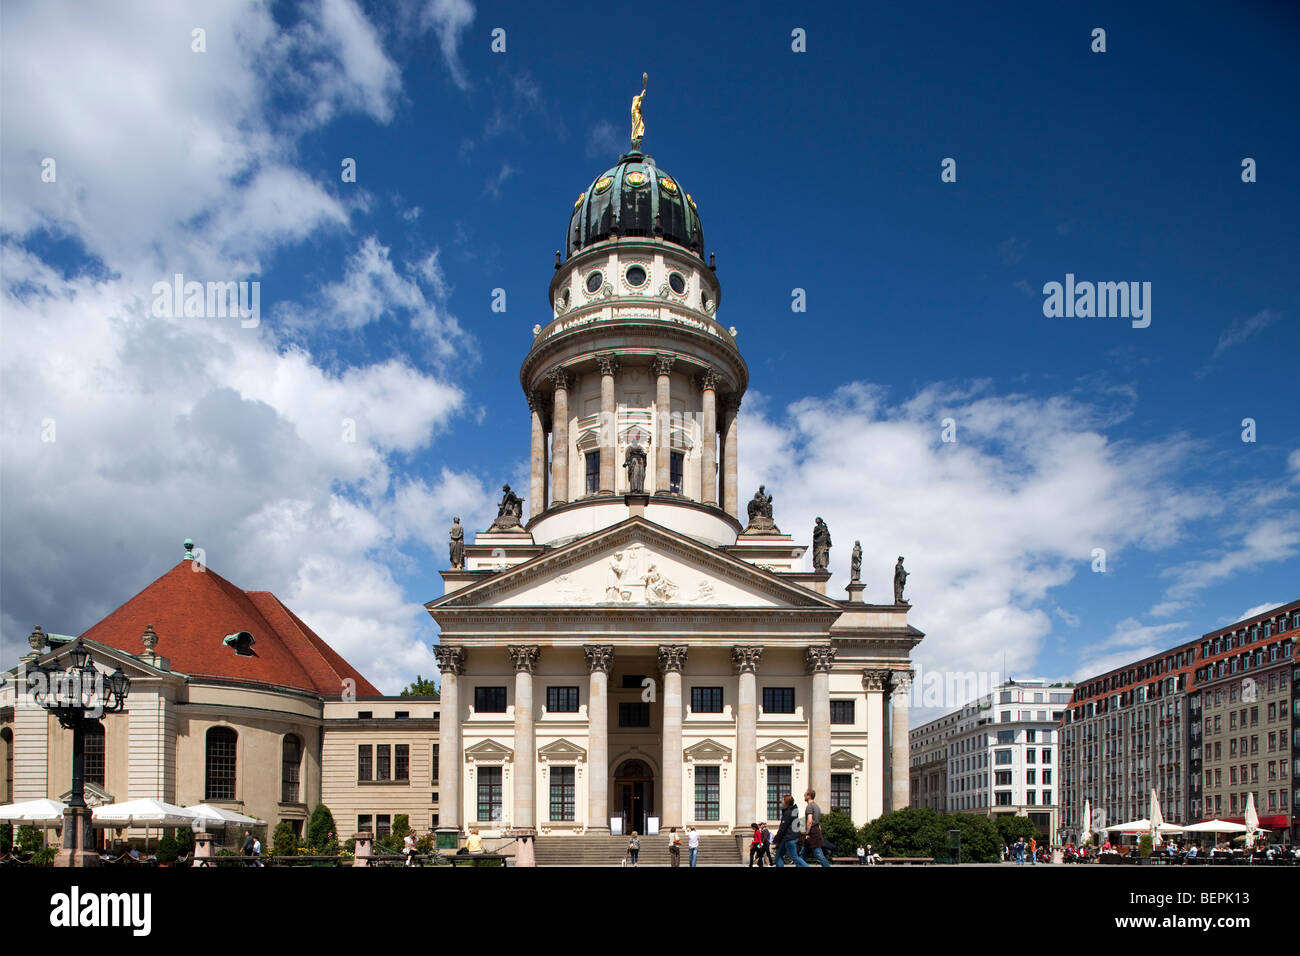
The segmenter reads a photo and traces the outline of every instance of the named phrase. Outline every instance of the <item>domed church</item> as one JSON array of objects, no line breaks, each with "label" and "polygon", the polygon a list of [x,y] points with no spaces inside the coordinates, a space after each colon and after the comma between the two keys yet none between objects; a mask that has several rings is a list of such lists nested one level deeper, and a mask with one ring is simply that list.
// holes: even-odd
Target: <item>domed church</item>
[{"label": "domed church", "polygon": [[805,545],[781,530],[766,488],[741,501],[739,408],[750,378],[735,332],[720,319],[721,288],[693,194],[641,148],[640,97],[636,98],[631,148],[577,194],[548,293],[549,319],[534,326],[519,378],[531,420],[531,471],[526,498],[506,486],[495,521],[468,541],[455,519],[444,595],[426,605],[441,630],[440,820],[442,827],[489,836],[536,832],[539,861],[564,838],[611,841],[613,835],[691,827],[717,838],[778,817],[780,798],[814,789],[822,809],[842,808],[859,824],[908,803],[908,700],[911,649],[921,640],[899,586],[888,604],[865,604],[856,566],[845,599],[827,594],[830,533],[820,521],[813,540],[812,571],[804,567]]}]

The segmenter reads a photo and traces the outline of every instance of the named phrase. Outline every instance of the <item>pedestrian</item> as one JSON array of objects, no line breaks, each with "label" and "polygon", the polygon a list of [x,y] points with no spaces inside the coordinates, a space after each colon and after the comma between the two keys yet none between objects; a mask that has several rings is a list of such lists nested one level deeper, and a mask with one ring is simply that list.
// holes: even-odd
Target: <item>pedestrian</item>
[{"label": "pedestrian", "polygon": [[764,823],[760,825],[760,833],[762,840],[760,867],[762,864],[762,859],[766,859],[768,866],[774,865],[771,853],[772,836],[773,835],[769,824]]},{"label": "pedestrian", "polygon": [[411,866],[413,861],[413,857],[416,847],[416,842],[412,833],[408,832],[405,836],[403,841],[404,845],[404,853],[406,857],[406,866]]},{"label": "pedestrian", "polygon": [[262,849],[260,839],[255,838],[253,844],[252,856],[256,867],[262,867],[263,865],[260,860]]},{"label": "pedestrian", "polygon": [[821,866],[826,867],[831,866],[822,849],[824,841],[821,829],[822,810],[815,801],[815,791],[810,789],[804,795],[806,803],[803,813],[806,825],[805,834],[805,844],[812,852],[814,857]]},{"label": "pedestrian", "polygon": [[779,827],[775,838],[776,848],[775,867],[783,868],[785,858],[788,854],[797,866],[808,866],[800,857],[798,849],[798,836],[796,829],[799,814],[791,795],[787,794],[782,799]]},{"label": "pedestrian", "polygon": [[755,866],[755,860],[757,857],[759,869],[762,867],[762,839],[757,822],[750,824],[751,832],[751,845],[748,866],[751,867]]},{"label": "pedestrian", "polygon": [[633,829],[627,848],[629,861],[631,866],[635,867],[637,866],[640,847],[640,842],[638,832]]},{"label": "pedestrian", "polygon": [[865,863],[866,853],[865,848],[860,844],[857,848],[856,853],[859,865],[863,865]]},{"label": "pedestrian", "polygon": [[700,841],[700,835],[694,826],[690,826],[688,834],[689,866],[694,869],[697,865],[697,863]]},{"label": "pedestrian", "polygon": [[1031,865],[1034,865],[1037,861],[1037,842],[1036,837],[1031,839],[1029,845],[1029,860]]},{"label": "pedestrian", "polygon": [[253,853],[254,841],[251,835],[250,831],[246,830],[242,846],[242,852],[245,857],[252,857]]},{"label": "pedestrian", "polygon": [[679,867],[681,843],[676,826],[670,829],[670,840],[669,844],[670,860],[670,866],[675,868]]}]

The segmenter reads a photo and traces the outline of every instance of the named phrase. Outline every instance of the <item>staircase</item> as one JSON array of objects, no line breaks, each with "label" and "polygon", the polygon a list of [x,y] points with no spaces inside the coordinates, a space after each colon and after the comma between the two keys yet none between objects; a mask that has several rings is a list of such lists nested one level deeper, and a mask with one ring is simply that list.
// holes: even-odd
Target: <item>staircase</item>
[{"label": "staircase", "polygon": [[[537,866],[617,866],[626,854],[628,836],[613,836],[602,834],[539,836],[534,846]],[[738,865],[741,861],[737,838],[732,835],[701,835],[697,866]],[[640,837],[639,866],[669,866],[669,839],[666,833]],[[680,866],[689,867],[689,853],[683,833]]]}]

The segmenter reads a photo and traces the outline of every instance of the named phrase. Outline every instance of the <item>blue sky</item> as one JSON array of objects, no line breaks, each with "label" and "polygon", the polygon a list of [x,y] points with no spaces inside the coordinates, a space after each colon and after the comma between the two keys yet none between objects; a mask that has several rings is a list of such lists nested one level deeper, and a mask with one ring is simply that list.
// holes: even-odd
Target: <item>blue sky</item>
[{"label": "blue sky", "polygon": [[[783,528],[805,541],[817,513],[833,528],[838,591],[854,537],[863,540],[868,598],[885,599],[894,557],[907,554],[924,669],[1001,670],[1067,679],[1156,650],[1298,595],[1300,431],[1294,392],[1297,327],[1296,41],[1300,19],[1287,4],[1129,9],[1130,4],[821,6],[660,4],[640,11],[591,5],[309,2],[115,6],[70,14],[62,3],[7,3],[3,16],[3,458],[0,462],[0,625],[9,658],[36,622],[57,633],[80,632],[172,565],[187,534],[206,549],[210,566],[243,587],[273,590],[387,691],[433,668],[424,602],[440,594],[450,516],[483,528],[502,480],[525,485],[529,419],[517,379],[575,197],[626,148],[629,100],[648,71],[645,148],[695,196],[723,289],[718,318],[736,327],[752,377],[742,416],[742,492],[767,481]],[[260,280],[261,323],[151,315],[152,284],[179,272],[201,281]],[[1138,330],[1123,318],[1045,318],[1042,287],[1070,273],[1081,280],[1151,282],[1151,326]],[[357,182],[340,181],[343,158],[356,159]],[[1106,29],[1106,53],[1091,53],[1093,28]],[[944,158],[956,160],[957,182],[939,181]],[[1258,182],[1242,183],[1244,157],[1256,160]],[[1106,573],[1092,573],[1093,549],[1106,548]],[[57,181],[41,182],[43,159],[56,159]],[[955,421],[957,442],[940,441],[942,419]],[[1258,440],[1242,442],[1242,419],[1255,419]],[[791,312],[793,289],[806,291],[807,312]],[[490,311],[495,288],[506,289],[506,312]],[[791,50],[793,29],[806,30],[806,53]],[[340,439],[342,419],[356,422],[356,442]],[[491,52],[493,29],[505,30],[505,53]]]}]

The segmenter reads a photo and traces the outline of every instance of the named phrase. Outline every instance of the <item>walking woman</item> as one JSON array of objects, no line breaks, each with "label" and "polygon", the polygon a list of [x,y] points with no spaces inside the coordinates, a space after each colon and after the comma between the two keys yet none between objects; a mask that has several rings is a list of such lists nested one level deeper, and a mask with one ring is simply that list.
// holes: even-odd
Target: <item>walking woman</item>
[{"label": "walking woman", "polygon": [[798,835],[794,828],[798,817],[798,810],[794,803],[792,796],[787,794],[782,799],[779,827],[774,842],[776,846],[776,855],[775,866],[784,867],[784,858],[788,855],[798,865],[808,865],[800,859],[798,847]]},{"label": "walking woman", "polygon": [[637,831],[632,831],[627,849],[631,867],[636,867],[638,859],[640,847],[639,835]]}]

